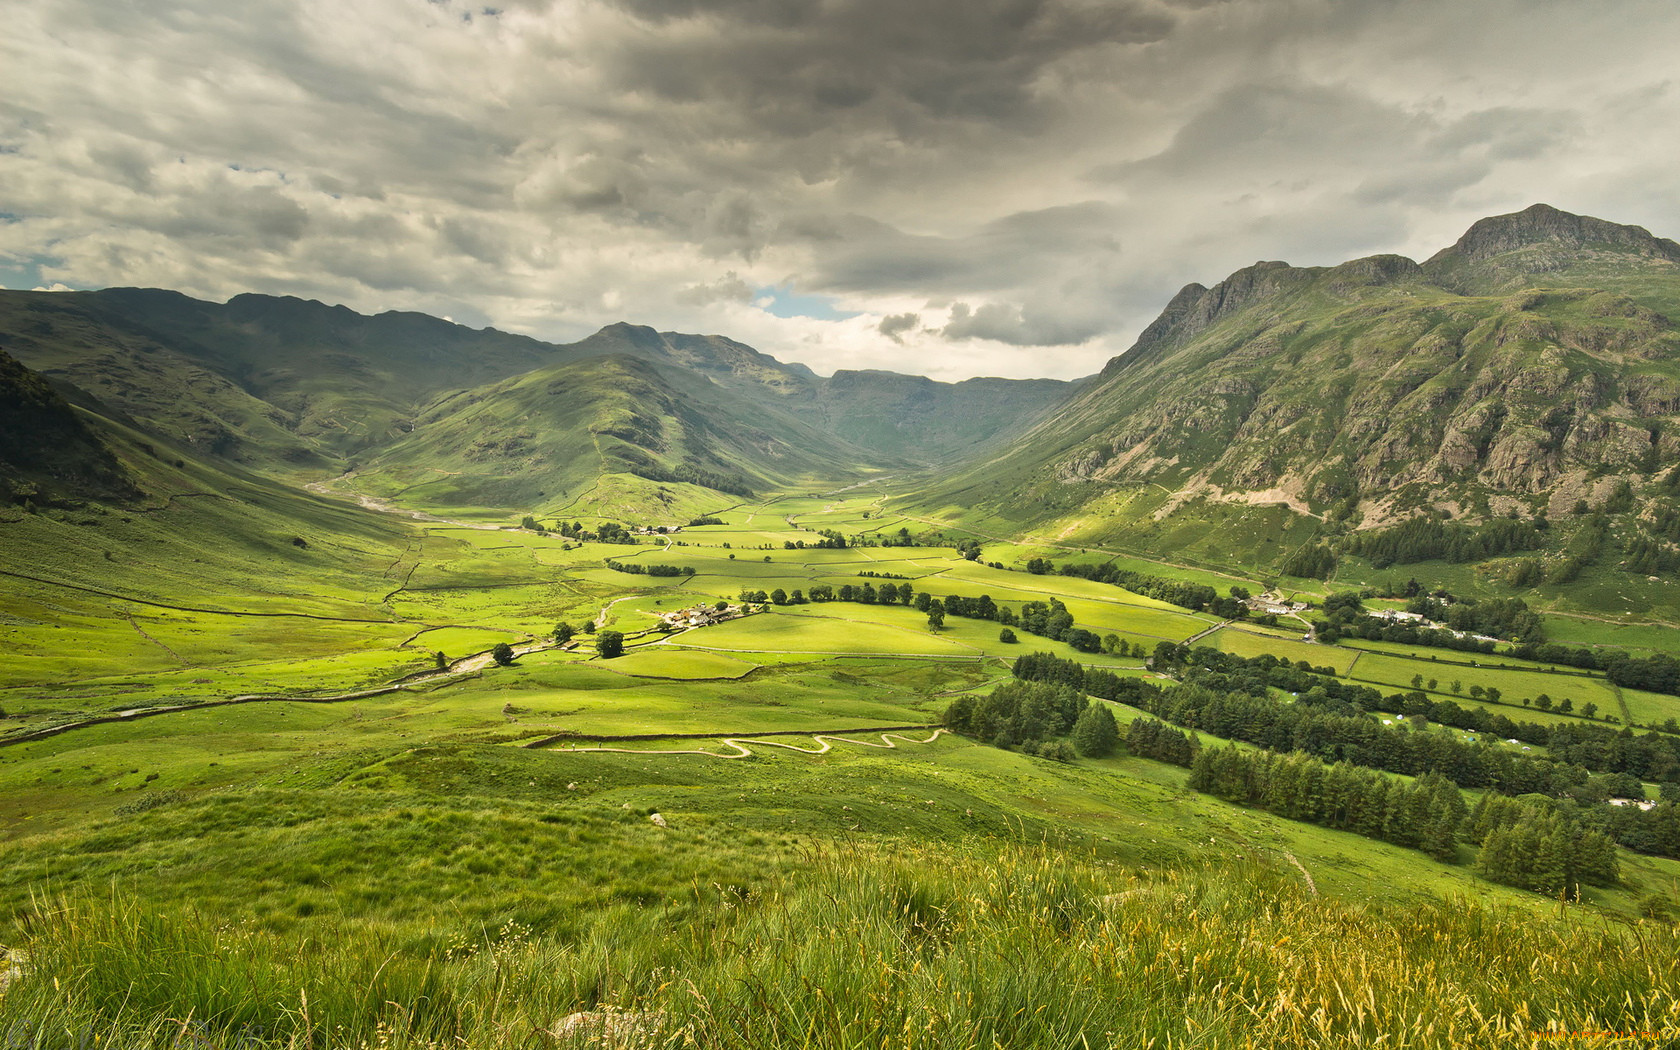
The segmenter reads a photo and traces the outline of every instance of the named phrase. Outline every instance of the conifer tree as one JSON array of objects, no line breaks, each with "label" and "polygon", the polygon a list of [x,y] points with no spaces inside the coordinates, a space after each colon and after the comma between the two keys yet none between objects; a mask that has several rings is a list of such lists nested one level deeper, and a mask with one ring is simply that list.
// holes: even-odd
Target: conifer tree
[{"label": "conifer tree", "polygon": [[1080,753],[1088,757],[1105,757],[1113,753],[1119,742],[1118,726],[1107,704],[1100,702],[1089,703],[1074,723],[1071,740]]}]

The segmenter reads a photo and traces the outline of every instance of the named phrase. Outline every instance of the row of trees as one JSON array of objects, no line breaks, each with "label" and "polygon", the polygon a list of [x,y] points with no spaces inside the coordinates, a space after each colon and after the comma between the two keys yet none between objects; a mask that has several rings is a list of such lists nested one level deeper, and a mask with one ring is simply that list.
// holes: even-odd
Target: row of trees
[{"label": "row of trees", "polygon": [[694,576],[697,570],[690,566],[678,566],[663,564],[647,564],[635,562],[616,562],[609,559],[605,564],[609,568],[622,573],[661,577]]},{"label": "row of trees", "polygon": [[1111,563],[1092,564],[1066,563],[1058,567],[1049,559],[1033,558],[1026,565],[1027,572],[1038,574],[1057,573],[1121,587],[1129,591],[1196,611],[1206,610],[1227,618],[1239,618],[1247,611],[1242,601],[1251,596],[1241,588],[1233,588],[1230,594],[1222,598],[1214,587],[1145,574],[1119,568]]},{"label": "row of trees", "polygon": [[1571,647],[1554,643],[1524,643],[1513,648],[1511,655],[1522,659],[1600,671],[1611,681],[1620,686],[1680,696],[1680,661],[1669,655],[1660,653],[1649,657],[1634,657],[1622,650],[1602,650],[1585,647]]},{"label": "row of trees", "polygon": [[[858,585],[844,584],[837,588],[828,584],[813,585],[808,593],[810,602],[851,601],[869,604],[900,604],[913,607],[938,619],[941,626],[945,615],[990,621],[1065,643],[1082,652],[1133,655],[1133,646],[1116,635],[1101,636],[1077,626],[1063,603],[1056,599],[1023,603],[1019,613],[997,603],[988,594],[973,598],[951,594],[939,599],[927,592],[916,592],[910,583],[876,585],[866,582]],[[777,590],[761,598],[762,592],[743,592],[743,600],[764,601],[781,604],[776,598]],[[787,603],[798,604],[803,600],[797,590],[785,596]],[[1142,655],[1140,645],[1135,655]]]},{"label": "row of trees", "polygon": [[1289,819],[1316,824],[1425,851],[1438,860],[1451,860],[1456,853],[1458,828],[1466,809],[1457,785],[1441,775],[1430,773],[1410,783],[1343,760],[1330,765],[1306,754],[1244,750],[1233,745],[1202,750],[1193,761],[1188,787],[1236,803],[1263,808]]},{"label": "row of trees", "polygon": [[1369,560],[1375,569],[1384,569],[1397,563],[1406,564],[1437,559],[1455,563],[1482,561],[1516,551],[1539,549],[1544,543],[1544,518],[1531,522],[1500,518],[1475,526],[1444,522],[1430,517],[1418,517],[1387,529],[1356,534],[1346,541],[1346,551]]},{"label": "row of trees", "polygon": [[[1019,657],[1013,667],[1017,679],[1054,683],[1134,705],[1170,723],[1253,744],[1277,753],[1300,752],[1327,762],[1341,762],[1413,775],[1437,774],[1465,787],[1482,787],[1507,796],[1536,795],[1573,807],[1582,824],[1633,850],[1680,858],[1680,779],[1665,782],[1665,801],[1647,810],[1631,805],[1609,805],[1609,798],[1637,799],[1644,793],[1638,776],[1672,776],[1680,763],[1671,738],[1579,723],[1552,727],[1522,726],[1549,732],[1550,759],[1522,754],[1482,741],[1464,741],[1453,734],[1386,727],[1353,705],[1331,699],[1318,686],[1301,694],[1298,704],[1185,683],[1169,690],[1040,652]],[[1420,694],[1390,696],[1385,703],[1427,700]],[[1449,703],[1450,711],[1430,706],[1443,715],[1462,710]],[[1600,771],[1594,772],[1575,759],[1591,761]],[[1464,715],[1486,717],[1479,708]]]},{"label": "row of trees", "polygon": [[[1425,683],[1415,679],[1412,691],[1388,694],[1336,679],[1331,668],[1313,669],[1268,655],[1245,658],[1200,646],[1191,650],[1163,642],[1152,657],[1153,667],[1174,673],[1184,681],[1211,689],[1265,697],[1274,688],[1296,693],[1308,704],[1326,705],[1339,702],[1359,711],[1392,711],[1402,715],[1481,734],[1546,747],[1554,759],[1600,773],[1625,774],[1643,780],[1680,784],[1680,737],[1656,733],[1635,734],[1630,730],[1583,722],[1543,724],[1517,720],[1480,706],[1466,708],[1450,700],[1432,698],[1421,691]],[[1544,694],[1534,700],[1536,708],[1569,712],[1574,704],[1566,698],[1555,703]],[[1496,703],[1503,698],[1497,688],[1470,687],[1471,696]],[[1581,708],[1589,717],[1596,713],[1596,706],[1589,703]],[[1455,692],[1461,683],[1450,683]]]},{"label": "row of trees", "polygon": [[1117,723],[1107,705],[1091,704],[1085,696],[1065,685],[1015,681],[1002,684],[985,696],[962,695],[953,700],[945,712],[945,726],[960,734],[987,742],[1001,748],[1019,747],[1041,757],[1070,760],[1074,751],[1089,757],[1102,757],[1113,753],[1121,738]]}]

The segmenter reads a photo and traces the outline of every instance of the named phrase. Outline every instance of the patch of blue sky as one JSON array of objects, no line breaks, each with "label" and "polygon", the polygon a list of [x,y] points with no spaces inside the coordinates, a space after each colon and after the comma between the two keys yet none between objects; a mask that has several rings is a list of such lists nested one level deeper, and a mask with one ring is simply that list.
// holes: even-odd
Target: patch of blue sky
[{"label": "patch of blue sky", "polygon": [[[34,258],[10,257],[0,256],[0,287],[27,290],[45,286],[50,283],[43,278],[42,273],[43,260]],[[3,221],[15,221],[13,217],[6,216]]]},{"label": "patch of blue sky", "polygon": [[859,315],[855,312],[848,312],[836,308],[833,297],[817,294],[797,295],[790,285],[760,287],[754,291],[754,303],[773,316],[786,318],[803,317],[829,321],[846,320]]}]

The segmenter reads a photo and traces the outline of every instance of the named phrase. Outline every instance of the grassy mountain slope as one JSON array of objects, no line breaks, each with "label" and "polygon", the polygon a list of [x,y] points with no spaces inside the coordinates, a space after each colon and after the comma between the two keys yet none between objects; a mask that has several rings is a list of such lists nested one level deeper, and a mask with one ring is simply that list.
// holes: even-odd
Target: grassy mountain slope
[{"label": "grassy mountain slope", "polygon": [[1423,266],[1397,256],[1378,256],[1324,269],[1260,262],[1210,289],[1193,284],[1181,292],[1133,348],[1008,451],[936,490],[927,505],[1031,527],[1059,522],[1085,536],[1126,534],[1146,544],[1185,506],[1207,521],[1281,506],[1309,532],[1342,524],[1372,529],[1423,512],[1463,518],[1565,516],[1578,505],[1612,507],[1624,485],[1656,502],[1655,484],[1680,454],[1680,326],[1657,308],[1680,303],[1680,248],[1640,230],[1537,208],[1479,223],[1464,239]]},{"label": "grassy mountain slope", "polygon": [[951,384],[916,375],[876,370],[842,370],[821,378],[801,363],[785,364],[746,345],[723,337],[661,333],[647,327],[618,323],[561,350],[567,357],[626,354],[662,364],[675,364],[756,402],[796,413],[814,425],[885,461],[952,462],[971,455],[988,442],[1010,437],[1065,400],[1078,384],[1064,381],[979,378]]},{"label": "grassy mountain slope", "polygon": [[446,395],[417,415],[411,434],[370,456],[360,469],[362,478],[388,472],[415,483],[404,495],[429,502],[516,507],[565,504],[604,475],[630,474],[658,482],[688,482],[738,495],[812,475],[843,476],[868,455],[794,418],[788,412],[751,401],[727,387],[706,382],[672,383],[673,368],[626,356],[592,358],[532,372],[475,389]]},{"label": "grassy mountain slope", "polygon": [[0,338],[23,364],[55,381],[73,384],[163,439],[252,468],[321,473],[331,458],[319,444],[297,433],[297,417],[257,397],[174,342],[134,324],[102,314],[83,293],[24,293],[0,291]]},{"label": "grassy mountain slope", "polygon": [[26,368],[0,349],[0,503],[50,503],[87,498],[124,500],[139,495],[127,470],[42,376]]},{"label": "grassy mountain slope", "polygon": [[926,463],[953,462],[971,456],[991,442],[1009,440],[1069,397],[1078,384],[1055,380],[970,379],[955,384],[941,383],[924,377],[872,370],[842,370],[823,381],[818,398],[819,416],[829,430],[861,446],[887,454]]},{"label": "grassy mountain slope", "polygon": [[287,415],[291,430],[331,452],[349,453],[398,437],[415,408],[441,393],[521,373],[556,360],[553,345],[491,329],[475,330],[423,314],[396,311],[368,317],[342,307],[288,297],[240,294],[222,305],[197,301],[173,292],[144,289],[109,289],[85,294],[87,308],[100,319],[153,332],[173,348]]}]

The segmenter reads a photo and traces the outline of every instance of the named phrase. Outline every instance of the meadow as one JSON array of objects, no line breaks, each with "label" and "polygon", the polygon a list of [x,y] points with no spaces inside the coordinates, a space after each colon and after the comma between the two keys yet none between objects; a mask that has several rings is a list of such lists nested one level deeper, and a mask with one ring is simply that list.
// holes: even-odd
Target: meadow
[{"label": "meadow", "polygon": [[[923,530],[869,488],[702,508],[724,520],[627,545],[573,542],[487,519],[469,525],[368,515],[314,497],[276,508],[262,545],[190,499],[126,523],[79,524],[73,512],[12,524],[0,606],[0,944],[19,949],[0,970],[0,1030],[42,1046],[87,1038],[102,1046],[566,1046],[637,1045],[848,1046],[1300,1045],[1560,1046],[1556,1031],[1674,1031],[1680,1020],[1673,926],[1637,918],[1652,897],[1672,900],[1680,863],[1623,852],[1623,881],[1565,905],[1475,878],[1467,844],[1455,862],[1229,805],[1185,789],[1183,769],[1127,754],[1059,763],[935,732],[952,697],[1006,682],[1013,657],[1041,650],[1127,675],[1148,675],[1139,658],[1083,653],[1031,634],[1004,643],[995,622],[950,616],[937,631],[914,608],[840,601],[766,606],[721,624],[666,634],[658,614],[762,590],[908,581],[918,593],[1064,603],[1078,625],[1148,649],[1217,627],[1217,620],[1100,583],[1017,570],[1052,547],[985,542],[978,564],[948,547],[785,548],[839,532]],[[1291,633],[1223,629],[1198,644],[1297,659],[1399,692],[1422,662],[1397,653],[1307,644]],[[1515,696],[1543,681],[1605,683],[1522,670],[1451,667],[1452,676]],[[184,526],[217,530],[230,544],[197,562],[169,537]],[[102,557],[130,538],[160,547],[156,563],[122,565]],[[22,738],[84,719],[169,705],[182,710]],[[599,659],[590,627],[628,634],[625,656]],[[618,573],[608,561],[693,567],[675,578]],[[1625,692],[1628,704],[1654,716],[1673,699]],[[548,643],[557,622],[578,630],[569,651]],[[520,653],[507,667],[484,655],[504,640]],[[281,520],[312,523],[302,548]],[[277,699],[198,708],[250,692]],[[400,681],[402,689],[338,700],[338,696]],[[1190,566],[1182,578],[1237,582]],[[1141,713],[1113,704],[1122,726]]]}]

